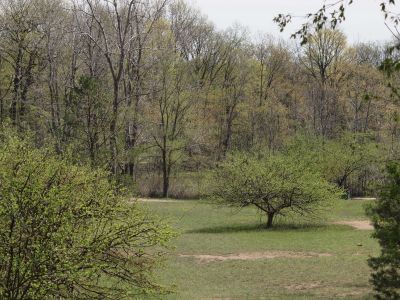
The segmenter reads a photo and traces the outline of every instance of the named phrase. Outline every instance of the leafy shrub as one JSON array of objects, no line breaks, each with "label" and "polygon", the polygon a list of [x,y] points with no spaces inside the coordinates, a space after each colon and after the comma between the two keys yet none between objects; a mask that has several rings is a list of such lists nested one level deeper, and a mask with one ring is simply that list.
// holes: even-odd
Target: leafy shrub
[{"label": "leafy shrub", "polygon": [[161,292],[162,288],[153,281],[152,272],[157,265],[162,252],[162,248],[171,236],[170,230],[157,220],[148,216],[134,205],[128,204],[123,196],[116,192],[116,186],[110,181],[106,172],[72,164],[69,159],[59,157],[48,149],[36,149],[28,142],[7,134],[1,136],[0,155],[0,299],[122,299],[145,293]]}]

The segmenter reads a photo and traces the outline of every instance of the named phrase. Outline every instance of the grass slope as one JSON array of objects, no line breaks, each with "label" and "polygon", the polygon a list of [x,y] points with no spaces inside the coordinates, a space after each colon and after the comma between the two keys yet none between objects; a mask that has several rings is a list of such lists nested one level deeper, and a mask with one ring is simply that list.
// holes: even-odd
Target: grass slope
[{"label": "grass slope", "polygon": [[[166,299],[339,299],[370,299],[372,290],[369,280],[370,271],[367,265],[367,258],[378,253],[378,244],[370,236],[372,231],[360,231],[347,226],[331,225],[333,221],[366,219],[363,208],[365,201],[341,201],[326,214],[325,220],[317,219],[301,221],[296,217],[288,216],[284,219],[280,219],[274,229],[266,230],[261,227],[265,221],[252,207],[239,212],[226,208],[219,208],[201,201],[183,201],[171,203],[143,203],[148,209],[164,217],[172,223],[182,234],[175,242],[176,246],[167,262],[166,268],[160,276],[165,283],[176,285],[176,293],[161,298]],[[191,257],[179,257],[179,254],[195,254],[220,255],[267,251],[287,251],[329,253],[330,257],[294,258],[279,258],[242,261],[236,260],[203,263]]]}]

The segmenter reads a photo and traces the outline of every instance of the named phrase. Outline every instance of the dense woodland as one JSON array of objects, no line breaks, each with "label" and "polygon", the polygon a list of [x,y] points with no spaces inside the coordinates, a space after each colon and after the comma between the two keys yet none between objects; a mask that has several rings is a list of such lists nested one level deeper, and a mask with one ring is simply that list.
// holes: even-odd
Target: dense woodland
[{"label": "dense woodland", "polygon": [[293,151],[321,166],[329,179],[356,196],[373,193],[373,184],[381,175],[383,162],[399,157],[400,109],[397,91],[391,87],[399,83],[398,75],[382,71],[382,64],[397,53],[387,50],[390,45],[373,43],[349,44],[341,31],[327,29],[310,36],[307,44],[301,46],[293,41],[284,41],[266,34],[255,38],[244,28],[237,25],[225,31],[218,30],[199,11],[182,1],[152,0],[125,0],[117,1],[95,0],[1,0],[0,15],[0,122],[16,128],[20,132],[33,134],[38,146],[53,145],[58,153],[72,153],[76,161],[109,169],[119,181],[136,188],[143,196],[154,195],[180,197],[196,197],[200,192],[204,174],[217,165],[231,152],[270,152]]}]

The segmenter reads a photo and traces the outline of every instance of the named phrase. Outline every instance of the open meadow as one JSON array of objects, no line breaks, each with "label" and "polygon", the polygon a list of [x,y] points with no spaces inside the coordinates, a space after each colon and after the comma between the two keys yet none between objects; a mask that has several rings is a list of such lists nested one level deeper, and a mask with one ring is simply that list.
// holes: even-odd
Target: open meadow
[{"label": "open meadow", "polygon": [[[171,251],[160,279],[167,284],[174,284],[176,293],[166,296],[161,296],[162,299],[372,299],[372,287],[369,282],[370,270],[367,264],[368,257],[379,253],[378,243],[372,238],[364,212],[364,208],[368,201],[341,201],[328,211],[324,219],[300,220],[290,216],[278,219],[275,227],[268,230],[264,229],[265,218],[250,207],[237,212],[227,207],[220,208],[203,201],[145,201],[138,204],[165,218],[181,233],[174,243],[175,248]],[[349,225],[336,224],[345,221],[365,221],[354,223],[364,228],[358,229]]]}]

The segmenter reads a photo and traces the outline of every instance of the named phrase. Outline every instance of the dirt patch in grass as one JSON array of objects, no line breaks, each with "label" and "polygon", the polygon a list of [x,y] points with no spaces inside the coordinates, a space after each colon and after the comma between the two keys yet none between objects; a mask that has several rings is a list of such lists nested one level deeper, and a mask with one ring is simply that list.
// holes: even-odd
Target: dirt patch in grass
[{"label": "dirt patch in grass", "polygon": [[364,295],[365,295],[371,292],[371,290],[369,289],[364,288],[364,289],[355,290],[341,293],[335,295],[338,297],[343,298],[345,298],[358,297]]},{"label": "dirt patch in grass", "polygon": [[296,291],[307,290],[319,288],[323,286],[322,282],[310,282],[310,283],[292,284],[285,287],[287,290]]},{"label": "dirt patch in grass", "polygon": [[335,298],[344,298],[346,299],[356,297],[358,298],[371,292],[371,289],[368,288],[352,287],[351,290],[343,291],[338,292],[337,289],[344,290],[342,289],[347,289],[341,286],[336,286],[325,283],[320,281],[314,282],[296,283],[284,286],[285,289],[295,294],[309,293],[311,292],[316,296],[320,296],[324,295],[325,296],[329,294]]},{"label": "dirt patch in grass", "polygon": [[142,198],[137,198],[135,199],[131,199],[131,202],[136,202],[153,203],[182,203],[182,201],[180,200],[162,199],[158,199]]},{"label": "dirt patch in grass", "polygon": [[356,229],[361,230],[373,230],[374,228],[370,221],[365,221],[355,220],[353,221],[339,221],[334,223],[334,224],[341,225],[345,225],[350,226]]},{"label": "dirt patch in grass", "polygon": [[268,252],[260,252],[244,253],[224,255],[190,255],[180,254],[179,257],[188,258],[194,258],[198,260],[202,263],[216,262],[220,261],[241,260],[247,261],[248,260],[270,259],[283,258],[294,258],[301,259],[305,258],[322,257],[329,257],[333,254],[325,253],[303,252],[277,251],[270,251]]},{"label": "dirt patch in grass", "polygon": [[371,197],[356,197],[358,198],[353,198],[350,200],[359,201],[373,201],[377,200],[377,198]]}]

